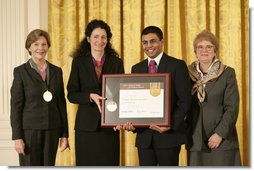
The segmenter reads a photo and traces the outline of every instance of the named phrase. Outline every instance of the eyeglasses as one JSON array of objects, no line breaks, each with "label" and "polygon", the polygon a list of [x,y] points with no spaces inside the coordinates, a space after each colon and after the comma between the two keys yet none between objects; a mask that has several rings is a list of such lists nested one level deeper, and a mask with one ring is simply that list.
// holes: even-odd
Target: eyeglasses
[{"label": "eyeglasses", "polygon": [[214,46],[213,45],[209,45],[205,46],[200,45],[195,48],[199,51],[201,51],[205,50],[209,52],[212,51]]},{"label": "eyeglasses", "polygon": [[156,39],[152,39],[150,40],[144,40],[142,41],[142,45],[146,46],[147,45],[150,43],[150,44],[154,44],[158,42],[159,41],[161,40]]}]

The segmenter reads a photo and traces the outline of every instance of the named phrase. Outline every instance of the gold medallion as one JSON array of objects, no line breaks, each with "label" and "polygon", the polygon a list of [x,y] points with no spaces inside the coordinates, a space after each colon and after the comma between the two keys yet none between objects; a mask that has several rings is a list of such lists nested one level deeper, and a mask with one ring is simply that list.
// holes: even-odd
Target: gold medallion
[{"label": "gold medallion", "polygon": [[154,83],[150,83],[150,94],[155,97],[160,95],[161,91],[160,84],[159,82],[152,82]]}]

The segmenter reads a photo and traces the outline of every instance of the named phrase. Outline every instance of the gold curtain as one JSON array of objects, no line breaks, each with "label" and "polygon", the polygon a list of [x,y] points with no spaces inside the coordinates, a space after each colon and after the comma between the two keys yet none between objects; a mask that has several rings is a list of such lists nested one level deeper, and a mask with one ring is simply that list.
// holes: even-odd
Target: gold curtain
[{"label": "gold curtain", "polygon": [[[49,12],[48,21],[52,44],[48,58],[51,62],[63,68],[65,88],[68,80],[72,61],[70,55],[84,36],[84,30],[88,22],[95,18],[104,20],[110,25],[113,34],[112,41],[113,46],[119,53],[124,62],[125,69],[126,73],[130,73],[131,66],[144,59],[144,55],[142,51],[140,37],[142,29],[149,25],[155,25],[160,27],[164,33],[165,45],[164,49],[168,54],[184,60],[188,64],[195,60],[192,42],[194,38],[201,30],[206,29],[210,30],[219,38],[220,48],[219,57],[225,64],[235,68],[237,77],[240,95],[240,109],[237,124],[237,129],[239,137],[241,155],[244,166],[249,166],[249,98],[249,24],[248,0],[156,0],[72,0],[49,0]],[[62,153],[58,151],[56,165],[61,166],[75,166],[74,130],[75,114],[78,106],[67,102],[67,107],[69,123],[70,140],[70,149]],[[136,135],[132,133],[121,131],[121,166],[138,166],[138,162],[137,151],[134,144]],[[180,156],[180,166],[186,166],[186,151],[183,145]]]}]

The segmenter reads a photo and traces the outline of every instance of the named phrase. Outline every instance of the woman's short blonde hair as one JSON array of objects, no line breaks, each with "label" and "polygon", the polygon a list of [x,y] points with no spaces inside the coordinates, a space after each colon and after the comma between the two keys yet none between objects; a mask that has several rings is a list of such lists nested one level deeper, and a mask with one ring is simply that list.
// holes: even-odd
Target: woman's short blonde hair
[{"label": "woman's short blonde hair", "polygon": [[211,42],[214,46],[214,50],[216,53],[219,49],[219,45],[217,37],[212,33],[211,32],[207,30],[204,30],[198,34],[195,38],[193,42],[193,44],[194,52],[196,53],[197,44],[200,42],[206,40],[204,41],[208,41]]}]

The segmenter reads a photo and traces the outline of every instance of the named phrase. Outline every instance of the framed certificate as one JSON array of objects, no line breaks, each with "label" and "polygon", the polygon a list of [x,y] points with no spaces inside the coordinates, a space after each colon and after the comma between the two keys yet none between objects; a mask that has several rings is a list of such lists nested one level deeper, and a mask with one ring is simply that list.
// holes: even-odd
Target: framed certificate
[{"label": "framed certificate", "polygon": [[107,99],[102,103],[102,110],[101,127],[113,127],[119,124],[123,124],[127,122],[131,122],[135,127],[149,127],[149,125],[154,124],[161,126],[170,126],[170,111],[171,83],[170,85],[171,78],[169,73],[158,73],[154,74],[121,74],[103,75],[102,79],[102,96]]}]

